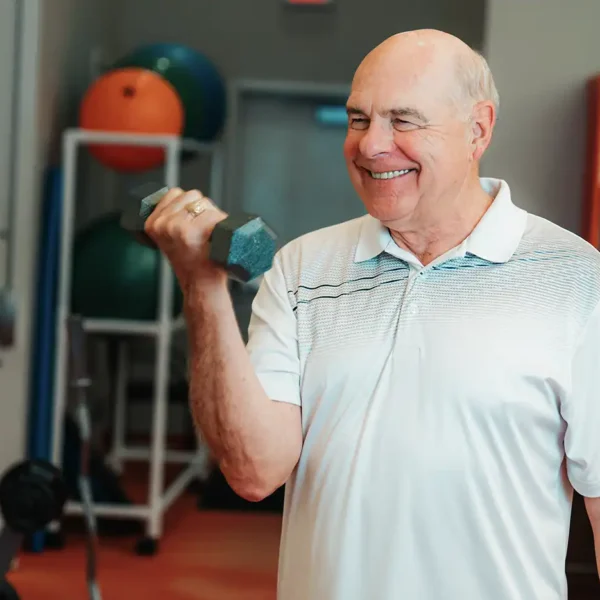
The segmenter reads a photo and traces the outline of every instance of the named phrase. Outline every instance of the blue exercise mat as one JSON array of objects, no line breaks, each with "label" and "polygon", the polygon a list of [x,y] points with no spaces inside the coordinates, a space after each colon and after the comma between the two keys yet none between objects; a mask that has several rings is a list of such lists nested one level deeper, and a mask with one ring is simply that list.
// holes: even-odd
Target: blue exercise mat
[{"label": "blue exercise mat", "polygon": [[[28,453],[30,458],[51,460],[52,439],[54,367],[57,294],[59,279],[60,240],[63,176],[61,167],[50,167],[46,174],[40,229],[40,240],[37,271],[35,316],[30,389],[31,393],[28,438]],[[32,540],[32,551],[41,552],[44,546],[44,533],[37,533]]]}]

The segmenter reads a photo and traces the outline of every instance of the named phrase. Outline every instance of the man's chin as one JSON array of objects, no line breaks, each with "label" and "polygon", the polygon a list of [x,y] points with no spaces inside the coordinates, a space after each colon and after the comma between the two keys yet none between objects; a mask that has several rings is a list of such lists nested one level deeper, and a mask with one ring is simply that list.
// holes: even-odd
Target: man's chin
[{"label": "man's chin", "polygon": [[382,224],[387,225],[403,221],[411,215],[416,207],[416,204],[408,195],[404,197],[395,197],[393,200],[381,201],[381,199],[365,199],[364,202],[367,212],[374,218],[382,222]]}]

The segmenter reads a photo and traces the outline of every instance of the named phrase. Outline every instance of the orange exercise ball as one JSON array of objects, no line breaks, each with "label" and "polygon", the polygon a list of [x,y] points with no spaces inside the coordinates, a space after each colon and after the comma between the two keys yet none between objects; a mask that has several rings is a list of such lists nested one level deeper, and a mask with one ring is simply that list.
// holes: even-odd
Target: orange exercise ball
[{"label": "orange exercise ball", "polygon": [[[184,109],[181,99],[172,85],[157,73],[142,68],[124,68],[110,71],[97,79],[86,92],[80,107],[80,127],[84,129],[126,133],[181,135],[184,125]],[[117,171],[132,172],[147,170],[160,166],[164,161],[165,152],[163,148],[104,144],[89,144],[89,152],[102,164]]]}]

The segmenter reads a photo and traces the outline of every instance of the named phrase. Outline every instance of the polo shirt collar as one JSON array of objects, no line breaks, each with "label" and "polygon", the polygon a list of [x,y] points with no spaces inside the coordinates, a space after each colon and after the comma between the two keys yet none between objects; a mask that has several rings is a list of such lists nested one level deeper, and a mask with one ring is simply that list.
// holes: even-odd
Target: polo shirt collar
[{"label": "polo shirt collar", "polygon": [[[516,251],[526,227],[527,213],[513,204],[509,185],[504,180],[489,178],[480,178],[483,189],[495,199],[470,235],[451,253],[454,258],[457,254],[465,256],[468,252],[492,263],[503,263],[508,261]],[[355,262],[367,261],[385,251],[402,259],[409,253],[396,245],[387,228],[376,219],[367,214],[362,225],[355,255]]]}]

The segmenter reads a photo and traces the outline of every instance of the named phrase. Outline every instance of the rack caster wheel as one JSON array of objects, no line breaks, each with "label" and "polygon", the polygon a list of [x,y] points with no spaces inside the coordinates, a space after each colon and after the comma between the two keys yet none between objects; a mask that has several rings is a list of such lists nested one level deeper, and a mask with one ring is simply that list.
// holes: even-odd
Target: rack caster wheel
[{"label": "rack caster wheel", "polygon": [[66,544],[66,537],[62,529],[57,531],[49,531],[45,533],[44,541],[44,545],[46,549],[53,550],[61,550],[65,548]]},{"label": "rack caster wheel", "polygon": [[199,495],[205,490],[206,486],[206,481],[202,479],[197,478],[192,480],[189,484],[187,488],[187,492],[193,495]]},{"label": "rack caster wheel", "polygon": [[158,541],[150,537],[144,537],[137,542],[135,550],[137,555],[144,556],[152,556],[156,554],[158,550]]}]

